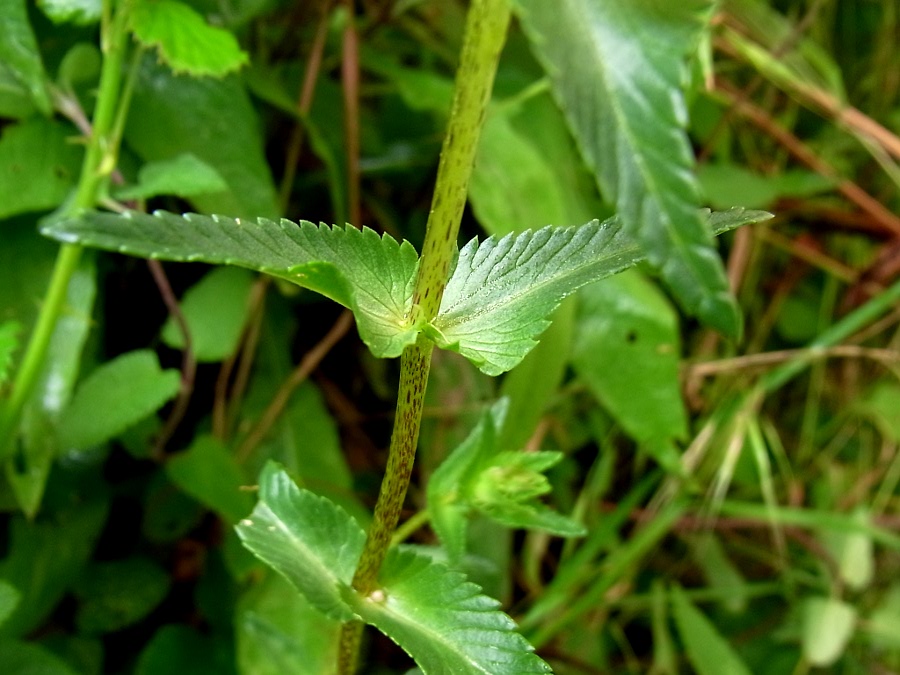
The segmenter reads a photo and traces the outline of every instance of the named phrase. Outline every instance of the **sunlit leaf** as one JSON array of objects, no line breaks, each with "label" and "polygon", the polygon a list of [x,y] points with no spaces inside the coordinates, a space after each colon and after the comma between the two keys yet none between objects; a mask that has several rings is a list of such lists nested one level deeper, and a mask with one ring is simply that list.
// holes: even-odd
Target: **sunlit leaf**
[{"label": "sunlit leaf", "polygon": [[208,25],[201,15],[187,4],[173,0],[134,0],[130,13],[131,27],[136,38],[145,45],[158,47],[160,56],[176,73],[183,72],[193,75],[222,76],[241,67],[248,62],[248,55],[241,50],[235,37],[228,30]]},{"label": "sunlit leaf", "polygon": [[803,602],[802,609],[803,624],[802,643],[804,656],[813,666],[826,667],[835,663],[843,653],[855,629],[857,620],[857,611],[854,606],[835,597],[810,597]]}]

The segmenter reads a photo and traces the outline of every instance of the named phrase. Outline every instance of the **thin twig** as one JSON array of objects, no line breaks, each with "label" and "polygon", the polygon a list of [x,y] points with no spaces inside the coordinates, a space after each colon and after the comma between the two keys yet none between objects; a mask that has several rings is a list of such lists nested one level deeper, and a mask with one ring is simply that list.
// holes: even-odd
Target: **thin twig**
[{"label": "thin twig", "polygon": [[727,98],[734,106],[736,111],[766,133],[784,147],[799,161],[823,176],[837,181],[836,189],[846,198],[894,235],[900,235],[900,219],[876,199],[854,182],[839,175],[837,170],[791,132],[772,118],[767,111],[748,101],[741,101],[736,98],[737,90],[727,82],[717,78],[716,90]]},{"label": "thin twig", "polygon": [[[303,81],[297,104],[297,111],[302,118],[308,115],[311,108],[316,83],[320,72],[325,43],[327,35],[329,10],[331,2],[327,1],[322,4],[321,14],[308,59]],[[295,176],[298,162],[303,143],[304,132],[303,123],[298,120],[294,125],[288,144],[279,195],[282,215],[286,213]]]},{"label": "thin twig", "polygon": [[814,350],[804,349],[781,350],[736,357],[701,363],[697,363],[686,366],[686,377],[691,378],[702,378],[725,373],[775,365],[807,354],[811,358],[822,359],[838,357],[843,358],[871,359],[886,364],[900,363],[900,352],[888,349],[867,348],[854,345],[838,345],[830,348]]},{"label": "thin twig", "polygon": [[150,456],[159,462],[163,459],[165,446],[171,438],[186,413],[194,387],[197,365],[192,345],[190,330],[180,306],[168,280],[162,265],[158,260],[148,259],[147,264],[161,297],[178,329],[183,339],[181,374],[179,392],[164,426],[155,440]]},{"label": "thin twig", "polygon": [[245,461],[270,430],[284,410],[297,387],[304,382],[338,341],[346,334],[352,324],[352,314],[348,311],[344,311],[323,339],[304,355],[297,367],[279,389],[260,419],[241,444],[235,454],[238,463]]},{"label": "thin twig", "polygon": [[347,22],[344,28],[343,36],[341,72],[342,76],[347,173],[347,205],[349,222],[356,227],[361,227],[360,194],[360,166],[359,91],[360,83],[358,38],[355,21],[353,0],[343,0],[347,13]]}]

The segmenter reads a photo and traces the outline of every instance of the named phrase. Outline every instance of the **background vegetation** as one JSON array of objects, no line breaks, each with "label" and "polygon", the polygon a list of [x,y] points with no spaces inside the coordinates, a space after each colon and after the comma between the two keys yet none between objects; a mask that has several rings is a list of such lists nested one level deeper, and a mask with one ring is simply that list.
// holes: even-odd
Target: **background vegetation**
[{"label": "background vegetation", "polygon": [[[40,236],[37,226],[85,206],[134,207],[367,225],[421,248],[467,4],[453,1],[294,2],[274,0],[139,2],[127,42],[99,49],[100,2],[12,0],[0,7],[0,419],[5,467],[0,490],[0,659],[4,674],[328,673],[335,626],[242,547],[232,527],[254,507],[253,486],[265,461],[275,459],[306,487],[339,503],[365,526],[382,475],[397,385],[397,364],[371,357],[340,307],[243,269],[170,264],[68,249]],[[416,471],[400,536],[440,556],[427,509],[441,494],[440,464],[503,395],[509,399],[498,448],[560,451],[564,459],[549,470],[548,505],[584,524],[587,536],[559,539],[538,530],[511,530],[480,514],[470,519],[463,568],[518,621],[522,632],[557,673],[887,673],[900,671],[900,511],[900,401],[897,293],[900,160],[900,7],[895,2],[722,0],[699,39],[673,48],[689,54],[685,93],[697,177],[689,179],[707,206],[763,208],[776,217],[719,239],[744,324],[741,340],[726,339],[678,310],[699,311],[647,268],[603,280],[564,302],[537,349],[502,379],[489,378],[456,353],[435,352]],[[576,32],[535,49],[534,29],[524,17],[510,27],[479,149],[461,238],[608,217],[621,205],[608,162],[570,132],[571,110],[544,72],[555,47],[582,55]],[[54,272],[70,256],[58,322],[30,391],[20,396],[24,357]],[[414,666],[388,639],[371,635],[362,672],[401,674]],[[665,27],[645,22],[610,38],[609,58],[662,44]],[[122,77],[118,109],[95,110],[104,72]],[[85,141],[102,123],[115,152]],[[615,99],[599,80],[578,95]]]}]

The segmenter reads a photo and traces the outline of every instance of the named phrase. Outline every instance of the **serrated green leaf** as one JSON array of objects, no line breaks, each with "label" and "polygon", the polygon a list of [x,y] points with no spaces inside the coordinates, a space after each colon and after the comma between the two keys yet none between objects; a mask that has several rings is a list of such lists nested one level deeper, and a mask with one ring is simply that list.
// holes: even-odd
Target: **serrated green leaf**
[{"label": "serrated green leaf", "polygon": [[157,211],[152,215],[130,212],[121,216],[102,213],[86,213],[79,219],[49,225],[42,232],[63,241],[75,242],[130,254],[176,261],[194,261],[241,266],[271,274],[316,291],[353,310],[361,336],[377,357],[398,357],[404,346],[415,341],[417,330],[407,322],[418,258],[414,249],[407,241],[400,244],[388,235],[381,236],[367,228],[317,226],[305,221],[296,224],[286,220],[277,222],[261,218],[254,222],[224,217],[189,214],[182,216]]},{"label": "serrated green leaf", "polygon": [[[487,374],[496,375],[513,368],[534,346],[539,335],[548,325],[548,316],[565,297],[584,285],[621,271],[637,263],[643,256],[637,244],[624,231],[617,216],[602,222],[594,221],[580,227],[548,227],[499,238],[491,237],[481,242],[473,239],[460,252],[458,261],[445,290],[439,314],[426,330],[439,346],[456,351],[465,356]],[[771,217],[767,214],[738,209],[708,216],[709,224],[716,234],[744,223]]]},{"label": "serrated green leaf", "polygon": [[683,589],[676,585],[669,590],[674,620],[689,660],[698,675],[752,675],[749,669],[709,619],[693,605]]},{"label": "serrated green leaf", "polygon": [[27,92],[34,105],[45,115],[50,115],[52,106],[45,84],[46,77],[36,39],[29,20],[25,0],[4,0],[0,5],[0,69],[8,70],[19,86]]},{"label": "serrated green leaf", "polygon": [[[248,300],[256,275],[244,269],[223,267],[212,270],[186,292],[181,302],[181,310],[188,327],[193,353],[198,362],[219,362],[233,354],[237,348],[249,310]],[[161,336],[164,342],[172,348],[184,349],[184,338],[174,319],[170,316],[163,327]]]},{"label": "serrated green leaf", "polygon": [[103,443],[157,410],[177,394],[180,386],[180,374],[175,369],[161,370],[155,353],[148,350],[140,350],[124,354],[100,366],[78,387],[69,406],[64,410],[60,420],[58,432],[61,447],[84,449]]},{"label": "serrated green leaf", "polygon": [[700,204],[696,179],[692,176],[693,157],[685,130],[686,107],[680,87],[685,79],[685,55],[697,41],[712,4],[709,0],[692,0],[678,4],[641,0],[626,2],[587,0],[562,0],[550,3],[539,0],[518,0],[523,28],[531,40],[533,50],[550,76],[555,96],[604,194],[615,203],[626,232],[633,236],[687,311],[732,337],[740,333],[740,318],[720,261],[695,209]]},{"label": "serrated green leaf", "polygon": [[219,440],[210,436],[198,436],[188,449],[172,457],[165,465],[166,472],[172,482],[180,487],[183,491],[218,513],[231,523],[235,523],[247,514],[252,507],[252,499],[249,493],[241,488],[247,483],[240,467],[233,456]]},{"label": "serrated green leaf", "polygon": [[172,195],[185,198],[228,190],[228,186],[221,174],[208,164],[190,153],[184,153],[170,159],[150,162],[141,167],[138,173],[138,181],[136,185],[129,186],[115,191],[115,197],[120,200],[145,199],[161,195]]},{"label": "serrated green leaf", "polygon": [[197,76],[211,76],[220,77],[238,69],[249,61],[247,54],[241,50],[235,37],[228,30],[208,25],[201,15],[188,5],[174,0],[134,0],[129,18],[134,35],[143,45],[158,47],[160,55],[175,73],[182,72]]},{"label": "serrated green leaf", "polygon": [[102,9],[102,0],[37,0],[37,4],[54,23],[71,23],[79,25],[87,25],[99,22]]},{"label": "serrated green leaf", "polygon": [[379,576],[381,587],[367,598],[353,597],[354,609],[359,616],[386,634],[412,656],[425,675],[520,675],[551,672],[549,666],[532,652],[532,648],[516,630],[514,622],[498,609],[498,602],[482,594],[478,586],[465,580],[465,576],[410,550],[393,550],[389,554]]},{"label": "serrated green leaf", "polygon": [[261,474],[259,502],[249,517],[239,523],[236,529],[245,546],[286,578],[320,611],[332,618],[344,621],[354,619],[355,615],[347,603],[347,595],[353,593],[350,584],[365,541],[365,533],[341,508],[324,498],[297,487],[287,474],[273,463],[269,463]]},{"label": "serrated green leaf", "polygon": [[73,186],[79,170],[81,151],[68,140],[75,133],[69,126],[48,119],[34,118],[21,123],[5,127],[0,138],[0,219],[16,214],[50,209],[59,205]]},{"label": "serrated green leaf", "polygon": [[21,324],[14,320],[10,320],[0,324],[0,386],[7,380],[12,364],[14,355],[19,345],[19,335],[22,329]]},{"label": "serrated green leaf", "polygon": [[445,460],[432,475],[427,488],[428,507],[435,531],[447,550],[449,559],[456,563],[465,552],[467,520],[470,513],[479,512],[508,527],[540,529],[559,536],[579,536],[584,534],[584,528],[573,520],[548,508],[533,499],[550,491],[550,485],[543,472],[562,460],[562,454],[557,452],[501,452],[497,439],[506,415],[508,401],[502,398],[482,418],[470,434]]}]

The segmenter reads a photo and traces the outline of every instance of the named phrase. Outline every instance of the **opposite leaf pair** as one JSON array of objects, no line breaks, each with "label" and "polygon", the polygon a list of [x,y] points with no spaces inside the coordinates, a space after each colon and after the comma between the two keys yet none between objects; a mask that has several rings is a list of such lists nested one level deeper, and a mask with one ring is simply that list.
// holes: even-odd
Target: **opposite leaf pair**
[{"label": "opposite leaf pair", "polygon": [[[152,215],[132,211],[121,215],[88,212],[76,220],[66,220],[44,227],[43,233],[56,239],[150,258],[235,265],[261,271],[321,293],[353,311],[361,337],[376,357],[396,357],[423,332],[440,347],[461,353],[487,375],[497,375],[512,369],[536,345],[536,339],[549,323],[548,316],[566,296],[585,285],[633,266],[644,257],[639,246],[623,232],[616,217],[601,223],[595,220],[581,227],[547,227],[499,238],[473,239],[462,248],[446,287],[438,316],[427,325],[415,325],[410,321],[413,287],[419,259],[412,245],[365,228],[316,226],[308,222],[274,221],[261,218],[254,222],[218,216],[156,212]],[[734,209],[708,215],[708,225],[714,234],[771,217],[763,212]]]}]

